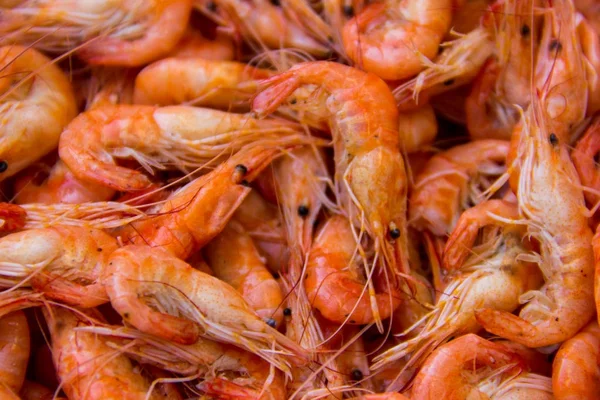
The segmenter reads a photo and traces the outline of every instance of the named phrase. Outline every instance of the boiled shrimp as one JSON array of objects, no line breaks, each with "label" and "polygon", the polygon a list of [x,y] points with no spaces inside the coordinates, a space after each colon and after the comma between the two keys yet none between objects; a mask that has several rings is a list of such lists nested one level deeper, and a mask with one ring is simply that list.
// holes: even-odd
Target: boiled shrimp
[{"label": "boiled shrimp", "polygon": [[499,65],[494,59],[490,59],[484,65],[475,79],[472,89],[465,102],[466,119],[466,123],[471,139],[475,140],[482,139],[491,139],[506,140],[510,139],[513,130],[518,121],[519,117],[517,109],[511,104],[507,104],[502,98],[495,93],[498,85],[497,81],[501,73],[501,69]]},{"label": "boiled shrimp", "polygon": [[[349,221],[345,217],[335,216],[328,220],[317,235],[310,253],[306,269],[305,288],[311,303],[326,318],[334,322],[356,324],[362,325],[374,322],[375,318],[370,304],[372,300],[367,294],[367,287],[356,265],[356,244]],[[400,304],[400,297],[392,288],[384,287],[382,292],[374,295],[376,306],[381,319],[388,318]]]},{"label": "boiled shrimp", "polygon": [[202,106],[228,110],[249,108],[249,100],[258,87],[258,80],[270,77],[274,74],[267,69],[255,68],[242,63],[230,61],[212,61],[196,58],[166,58],[151,64],[145,68],[137,75],[135,83],[134,103],[139,104],[159,105],[160,106],[185,103],[189,105]]},{"label": "boiled shrimp", "polygon": [[399,85],[393,91],[400,111],[409,111],[426,105],[433,96],[440,95],[470,82],[474,79],[487,58],[492,54],[493,46],[490,36],[482,27],[452,40],[442,43],[443,49],[439,56],[433,61],[428,61],[424,70],[414,77]]},{"label": "boiled shrimp", "polygon": [[251,238],[241,225],[235,221],[230,221],[223,231],[207,245],[203,248],[203,252],[216,277],[229,284],[237,290],[259,317],[263,318],[267,323],[274,327],[278,326],[283,318],[283,296],[279,286],[263,262]]},{"label": "boiled shrimp", "polygon": [[551,2],[552,6],[543,17],[544,21],[535,65],[534,78],[537,87],[544,92],[544,101],[542,105],[545,109],[547,129],[555,134],[563,142],[570,142],[570,130],[581,122],[585,116],[589,97],[586,77],[585,62],[577,30],[577,23],[574,7],[571,1]]},{"label": "boiled shrimp", "polygon": [[523,361],[513,352],[501,345],[490,342],[474,334],[466,334],[438,348],[426,361],[415,379],[411,393],[411,399],[428,399],[437,398],[450,399],[483,398],[487,395],[478,386],[482,373],[487,371],[482,371],[477,367],[488,367],[494,371],[491,373],[509,376],[521,370]]},{"label": "boiled shrimp", "polygon": [[158,393],[150,393],[150,383],[140,374],[135,370],[131,361],[117,350],[113,350],[107,343],[106,339],[90,333],[77,331],[76,327],[91,325],[95,321],[86,314],[71,311],[64,308],[55,307],[48,309],[43,309],[44,315],[50,331],[53,361],[63,389],[69,398],[74,400],[81,399],[160,399]]},{"label": "boiled shrimp", "polygon": [[30,333],[27,319],[23,311],[17,311],[0,318],[0,364],[2,367],[0,370],[0,384],[7,386],[13,393],[18,393],[23,385],[30,355]]},{"label": "boiled shrimp", "polygon": [[[382,264],[381,272],[386,271],[388,278],[395,283],[399,273],[409,271],[406,251],[406,200],[407,184],[404,163],[398,148],[398,115],[393,98],[386,84],[377,76],[335,63],[325,62],[300,63],[287,71],[265,81],[261,86],[261,92],[254,98],[253,109],[263,116],[273,111],[298,88],[308,85],[317,85],[321,94],[320,99],[329,114],[328,121],[333,131],[335,171],[335,190],[342,208],[353,224],[373,240],[376,262]],[[373,268],[365,262],[368,275]],[[372,193],[379,193],[374,199]]]},{"label": "boiled shrimp", "polygon": [[59,153],[61,158],[77,178],[124,191],[141,190],[153,185],[148,177],[141,172],[115,165],[118,158],[133,158],[150,172],[154,168],[163,169],[166,163],[182,168],[201,165],[227,151],[233,151],[259,138],[276,137],[286,132],[293,132],[292,125],[273,120],[258,121],[245,115],[228,113],[214,110],[180,106],[159,108],[140,105],[121,105],[103,107],[82,113],[65,129],[60,138]]},{"label": "boiled shrimp", "polygon": [[275,146],[286,144],[282,142],[269,143],[259,142],[252,146],[247,146],[209,173],[196,179],[172,194],[160,207],[157,215],[134,223],[129,227],[125,227],[119,235],[134,244],[146,244],[160,247],[183,259],[197,251],[223,230],[235,210],[252,189],[247,185],[275,158],[281,154],[281,150]]},{"label": "boiled shrimp", "polygon": [[212,12],[203,5],[203,1],[196,0],[196,7],[220,23],[224,19],[230,21],[229,25],[252,46],[260,52],[270,49],[289,48],[298,49],[317,56],[326,55],[329,51],[328,47],[320,42],[310,35],[306,28],[287,16],[279,2],[274,3],[266,0],[256,0],[252,2],[247,2],[239,0],[215,0],[216,12]]},{"label": "boiled shrimp", "polygon": [[[203,380],[197,388],[220,398],[238,398],[246,396],[250,398],[281,399],[285,398],[285,386],[282,373],[273,367],[266,361],[250,353],[228,345],[201,338],[196,343],[189,345],[179,344],[123,326],[90,326],[78,328],[79,331],[112,338],[115,342],[115,348],[122,350],[126,355],[145,365],[149,365],[184,376],[190,376],[199,375]],[[258,397],[261,392],[263,397]]]},{"label": "boiled shrimp", "polygon": [[491,184],[490,179],[495,176],[500,176],[505,170],[503,164],[509,149],[509,142],[489,139],[460,145],[435,155],[428,161],[424,169],[417,177],[409,201],[409,220],[411,225],[419,230],[426,230],[438,236],[443,236],[451,232],[462,211],[468,208],[469,201],[476,204],[483,200],[482,194]]},{"label": "boiled shrimp", "polygon": [[102,230],[63,226],[55,226],[47,229],[30,229],[8,235],[0,238],[0,285],[9,288],[15,285],[32,285],[36,291],[44,293],[47,297],[79,307],[93,307],[107,302],[108,298],[100,279],[101,272],[106,265],[110,254],[117,249],[117,241]]},{"label": "boiled shrimp", "polygon": [[423,59],[433,59],[437,52],[441,41],[450,27],[452,16],[452,0],[428,0],[424,1],[404,0],[395,0],[382,3],[369,5],[359,14],[345,24],[342,37],[345,51],[350,59],[357,65],[387,80],[398,80],[408,78],[420,72],[424,67]]},{"label": "boiled shrimp", "polygon": [[[523,230],[510,219],[516,214],[516,205],[495,200],[490,200],[474,207],[462,215],[446,246],[445,253],[465,253],[470,254],[458,269],[444,277],[445,285],[439,289],[440,294],[434,309],[407,331],[417,328],[421,330],[416,336],[393,347],[376,357],[372,369],[380,369],[406,356],[410,356],[403,370],[419,365],[431,351],[454,336],[466,333],[476,333],[480,328],[475,317],[475,310],[485,306],[502,310],[514,311],[520,304],[520,298],[529,291],[538,288],[543,279],[535,264],[524,261],[530,254],[527,244],[522,240]],[[473,247],[479,229],[471,229],[472,223],[478,228],[486,228],[492,232],[482,236],[482,242]]]},{"label": "boiled shrimp", "polygon": [[548,87],[538,95],[534,95],[530,105],[512,139],[516,154],[516,161],[510,165],[510,184],[517,197],[519,209],[522,217],[521,224],[527,228],[527,235],[539,243],[540,251],[530,259],[537,263],[546,281],[540,289],[529,292],[520,300],[525,303],[518,316],[498,310],[484,309],[476,311],[477,321],[489,332],[530,347],[540,347],[556,344],[571,337],[590,321],[595,311],[593,279],[594,271],[594,255],[592,249],[592,233],[588,225],[588,212],[585,207],[583,194],[576,171],[569,157],[566,142],[559,138],[559,131],[551,131],[559,121],[547,114],[548,108],[545,104]]},{"label": "boiled shrimp", "polygon": [[66,76],[51,60],[34,49],[17,46],[0,46],[0,113],[1,117],[0,132],[0,181],[12,176],[56,148],[62,129],[77,115],[77,108],[72,87]]},{"label": "boiled shrimp", "polygon": [[218,279],[194,269],[162,248],[132,245],[121,248],[112,254],[103,281],[114,309],[130,324],[143,331],[183,344],[192,344],[201,336],[238,346],[258,355],[271,363],[284,372],[289,373],[289,362],[301,363],[304,358],[304,352],[300,347],[272,328],[255,313],[235,289]]},{"label": "boiled shrimp", "polygon": [[600,391],[600,330],[597,321],[593,321],[580,332],[563,343],[557,353],[553,363],[552,378],[552,386],[557,400],[576,399],[595,399]]},{"label": "boiled shrimp", "polygon": [[66,52],[77,48],[77,54],[88,63],[97,65],[136,66],[142,65],[166,55],[178,42],[185,30],[192,6],[192,0],[179,0],[139,2],[114,1],[81,2],[66,0],[55,1],[21,0],[3,6],[3,17],[0,27],[4,43],[15,43],[30,44],[40,49],[52,52]]}]

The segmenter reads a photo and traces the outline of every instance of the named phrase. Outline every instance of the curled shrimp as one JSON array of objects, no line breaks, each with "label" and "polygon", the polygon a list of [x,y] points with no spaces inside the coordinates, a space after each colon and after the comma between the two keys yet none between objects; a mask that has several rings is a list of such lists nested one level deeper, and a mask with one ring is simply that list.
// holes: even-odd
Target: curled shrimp
[{"label": "curled shrimp", "polygon": [[478,28],[465,35],[459,35],[456,39],[442,43],[443,49],[439,56],[433,61],[427,61],[425,69],[416,76],[397,86],[393,91],[400,111],[409,111],[427,104],[432,97],[442,94],[469,83],[476,77],[477,73],[488,57],[492,54],[493,46],[488,33],[482,28]]},{"label": "curled shrimp", "polygon": [[594,115],[600,108],[600,39],[598,31],[592,27],[589,21],[588,21],[579,14],[577,14],[577,29],[582,51],[584,57],[585,63],[586,80],[588,91],[588,101],[586,115]]},{"label": "curled shrimp", "polygon": [[357,65],[387,80],[398,80],[408,78],[424,69],[423,59],[433,59],[437,52],[441,41],[450,27],[452,16],[452,0],[428,0],[424,1],[404,0],[394,0],[392,1],[369,5],[360,13],[345,24],[342,37],[345,51],[350,59]]},{"label": "curled shrimp", "polygon": [[21,389],[25,380],[25,375],[30,355],[30,332],[26,317],[23,311],[16,311],[0,318],[0,364],[2,367],[0,370],[0,384],[7,387],[15,393],[18,393]]},{"label": "curled shrimp", "polygon": [[492,183],[486,181],[494,175],[499,176],[505,171],[504,162],[509,150],[509,142],[491,139],[467,143],[436,154],[427,163],[416,179],[409,201],[409,220],[411,225],[419,230],[427,230],[438,236],[443,236],[451,232],[462,211],[468,208],[468,202],[479,203],[482,199],[481,193]]},{"label": "curled shrimp", "polygon": [[[520,371],[524,361],[509,349],[501,345],[486,340],[474,334],[466,334],[440,347],[430,355],[415,378],[411,394],[411,399],[426,399],[441,398],[450,400],[472,398],[486,397],[485,391],[478,387],[484,373],[491,374],[500,374],[505,377]],[[485,366],[493,371],[486,371]]]},{"label": "curled shrimp", "polygon": [[91,400],[96,399],[126,399],[130,400],[155,399],[160,399],[159,393],[150,393],[150,383],[134,369],[132,362],[118,350],[113,350],[107,343],[105,338],[86,332],[79,332],[76,327],[92,325],[95,321],[87,315],[80,312],[74,312],[63,308],[56,307],[48,309],[44,308],[43,312],[50,331],[52,352],[52,356],[62,388],[70,399],[76,400],[81,399]]},{"label": "curled shrimp", "polygon": [[557,353],[553,363],[552,378],[552,386],[557,400],[578,399],[595,399],[600,391],[600,330],[597,321],[593,321],[581,331],[563,343]]},{"label": "curled shrimp", "polygon": [[[323,106],[328,112],[328,121],[333,133],[335,170],[335,190],[344,211],[350,218],[353,224],[374,240],[375,258],[386,272],[389,279],[395,282],[398,274],[409,270],[407,259],[406,208],[407,181],[404,163],[398,148],[398,114],[393,97],[386,84],[375,75],[363,72],[337,63],[325,62],[308,62],[295,65],[289,70],[266,80],[261,86],[261,91],[253,100],[253,110],[264,116],[273,111],[298,88],[308,85],[317,85]],[[375,198],[372,193],[379,193]]]},{"label": "curled shrimp", "polygon": [[250,353],[228,345],[201,338],[196,343],[189,345],[178,344],[134,329],[122,326],[91,326],[78,328],[79,331],[109,337],[116,342],[117,348],[121,350],[128,356],[145,365],[149,365],[181,375],[189,376],[198,375],[204,380],[197,387],[201,390],[221,398],[264,398],[285,399],[285,386],[282,373],[276,369],[266,361]]},{"label": "curled shrimp", "polygon": [[[345,218],[340,216],[333,216],[325,224],[317,235],[312,246],[306,268],[305,288],[312,305],[326,318],[334,322],[356,324],[362,325],[373,322],[375,318],[371,306],[371,300],[367,294],[366,285],[357,268],[355,256],[356,244],[349,221]],[[400,303],[400,297],[392,288],[383,288],[384,292],[379,293],[374,296],[381,319],[388,318]]]},{"label": "curled shrimp", "polygon": [[77,108],[72,87],[66,76],[51,60],[34,49],[17,46],[0,46],[0,114],[1,118],[0,129],[0,181],[10,177],[51,151],[57,146],[62,129],[77,115]]},{"label": "curled shrimp", "polygon": [[109,255],[118,248],[116,240],[102,230],[64,226],[56,226],[51,228],[41,229],[30,229],[8,235],[0,238],[0,286],[9,287],[20,284],[31,284],[36,291],[43,292],[47,297],[79,307],[94,307],[109,301],[99,276],[108,261]]},{"label": "curled shrimp", "polygon": [[273,75],[269,70],[251,67],[243,63],[228,61],[213,61],[196,58],[166,58],[149,65],[138,74],[135,81],[134,104],[140,104],[159,105],[160,106],[185,103],[189,105],[210,107],[229,110],[233,109],[248,108],[250,98],[258,88],[258,80],[267,78]]},{"label": "curled shrimp", "polygon": [[120,232],[122,237],[135,244],[146,244],[160,247],[183,259],[197,251],[222,231],[238,206],[251,190],[249,183],[275,158],[282,153],[276,146],[284,143],[271,143],[271,147],[263,142],[252,146],[247,146],[209,173],[196,179],[172,194],[160,208],[158,215],[134,223]]},{"label": "curled shrimp", "polygon": [[112,254],[103,281],[113,307],[126,322],[145,332],[183,344],[193,344],[201,336],[241,347],[265,359],[284,372],[289,373],[289,362],[300,363],[304,358],[304,350],[261,320],[234,288],[218,279],[194,269],[162,248],[132,245],[119,249]]},{"label": "curled shrimp", "polygon": [[82,113],[74,119],[60,136],[59,153],[61,158],[78,179],[97,183],[117,190],[126,191],[146,189],[153,184],[144,173],[116,165],[116,160],[120,158],[132,158],[138,161],[145,169],[150,171],[154,168],[163,169],[165,163],[173,164],[181,168],[202,165],[202,160],[207,161],[221,155],[225,151],[232,151],[259,138],[266,138],[270,134],[278,136],[285,132],[290,132],[290,124],[282,126],[282,122],[271,120],[258,121],[245,115],[228,113],[214,110],[180,106],[159,108],[141,105],[120,105],[99,108]]},{"label": "curled shrimp", "polygon": [[[476,310],[477,321],[489,332],[530,347],[541,347],[556,344],[571,337],[590,321],[595,311],[593,275],[594,271],[594,256],[592,248],[592,233],[588,225],[588,212],[585,206],[583,194],[576,171],[569,157],[566,142],[559,139],[559,134],[549,130],[556,126],[557,120],[551,119],[544,104],[546,91],[532,98],[532,102],[522,120],[520,129],[514,131],[513,140],[517,157],[510,170],[511,186],[516,194],[523,224],[527,229],[528,236],[539,242],[540,252],[531,259],[539,265],[546,281],[540,289],[529,292],[520,300],[525,303],[518,316],[498,310],[484,309]],[[512,168],[516,164],[520,169]]]},{"label": "curled shrimp", "polygon": [[235,221],[230,221],[223,231],[206,246],[204,247],[203,252],[216,277],[229,284],[237,290],[251,307],[255,310],[257,315],[262,318],[269,324],[275,327],[279,325],[283,318],[283,309],[281,305],[284,299],[279,285],[266,267],[253,243],[252,239],[240,224]]},{"label": "curled shrimp", "polygon": [[31,44],[43,50],[57,52],[65,52],[77,48],[77,54],[88,63],[93,64],[124,66],[136,66],[145,64],[167,54],[178,42],[185,30],[192,6],[192,0],[176,0],[139,2],[117,1],[83,2],[68,0],[53,1],[21,0],[2,7],[3,16],[0,28],[4,43],[14,43]]},{"label": "curled shrimp", "polygon": [[[448,270],[444,280],[444,286],[439,288],[440,294],[433,310],[408,330],[419,328],[420,332],[416,336],[389,349],[375,358],[375,363],[372,368],[378,370],[406,356],[411,356],[403,370],[419,365],[432,350],[452,337],[460,334],[476,332],[481,329],[475,317],[475,311],[482,307],[513,311],[520,305],[520,298],[529,291],[538,288],[543,279],[536,265],[525,261],[530,251],[522,239],[523,231],[511,218],[517,214],[516,205],[501,200],[489,200],[478,205],[463,213],[449,239],[444,252],[446,257],[462,263],[454,265],[445,260]],[[480,229],[483,229],[481,242],[474,246]],[[459,257],[450,257],[446,255],[470,254],[469,258]]]}]

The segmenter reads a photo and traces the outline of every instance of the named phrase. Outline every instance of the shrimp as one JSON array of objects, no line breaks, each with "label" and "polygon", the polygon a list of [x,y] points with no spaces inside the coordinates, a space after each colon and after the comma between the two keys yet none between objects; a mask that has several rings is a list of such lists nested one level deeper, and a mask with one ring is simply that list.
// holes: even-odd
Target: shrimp
[{"label": "shrimp", "polygon": [[0,129],[0,182],[22,170],[58,146],[60,135],[63,129],[78,113],[72,86],[66,76],[51,60],[34,49],[17,46],[0,46],[0,114],[1,118]]},{"label": "shrimp", "polygon": [[[532,291],[520,300],[525,303],[518,316],[503,311],[484,308],[476,311],[477,322],[489,332],[530,347],[541,347],[556,344],[571,337],[590,321],[595,311],[594,300],[594,256],[592,248],[592,233],[588,225],[588,212],[585,206],[583,194],[576,171],[569,157],[566,142],[559,139],[559,133],[549,130],[558,124],[547,113],[548,108],[545,104],[548,87],[539,94],[532,97],[532,101],[521,122],[521,128],[512,135],[517,156],[509,173],[511,186],[517,197],[519,209],[522,217],[521,223],[527,228],[527,236],[539,242],[540,252],[531,259],[537,263],[543,274],[545,282],[539,290]],[[512,168],[516,164],[518,169]]]},{"label": "shrimp", "polygon": [[[253,110],[263,116],[273,111],[298,88],[307,85],[317,85],[324,108],[329,114],[328,122],[333,133],[335,170],[335,190],[342,208],[355,227],[360,227],[360,234],[366,232],[373,241],[375,264],[381,263],[381,272],[385,271],[388,279],[396,283],[400,274],[409,272],[407,257],[406,208],[407,183],[405,167],[398,145],[398,113],[392,96],[386,84],[376,76],[340,64],[328,62],[309,62],[296,65],[289,70],[263,82],[260,93],[253,100]],[[367,274],[371,273],[372,266],[366,264]]]},{"label": "shrimp", "polygon": [[220,398],[231,398],[226,396],[246,396],[257,399],[262,391],[264,398],[285,399],[285,387],[283,377],[281,373],[264,360],[250,353],[228,345],[201,338],[196,343],[189,345],[179,344],[123,326],[90,326],[78,328],[79,331],[109,337],[117,342],[115,348],[122,350],[125,354],[145,365],[149,365],[181,375],[189,376],[198,375],[203,379],[198,388]]},{"label": "shrimp", "polygon": [[585,16],[593,26],[596,31],[600,32],[600,7],[595,0],[574,0],[573,2],[577,10],[584,14]]},{"label": "shrimp", "polygon": [[153,168],[164,169],[164,161],[181,168],[202,165],[202,161],[210,160],[226,151],[232,151],[259,138],[276,137],[293,130],[292,125],[273,120],[258,121],[245,115],[227,113],[214,110],[180,106],[159,108],[141,105],[121,105],[103,107],[82,113],[69,124],[60,137],[59,150],[60,157],[78,179],[96,183],[122,191],[142,190],[153,185],[146,175],[140,172],[116,165],[116,158],[134,158],[149,172]]},{"label": "shrimp", "polygon": [[555,396],[553,395],[551,378],[533,373],[526,372],[522,372],[514,378],[501,382],[495,390],[489,392],[493,393],[490,399],[497,400],[554,400]]},{"label": "shrimp", "polygon": [[597,194],[600,189],[600,175],[596,166],[596,159],[597,155],[600,150],[600,118],[596,117],[592,122],[587,129],[583,137],[579,140],[571,154],[571,159],[581,181],[582,185],[595,191],[585,191],[584,196],[590,206],[594,206],[600,199],[599,195]]},{"label": "shrimp", "polygon": [[401,113],[399,119],[399,130],[400,136],[399,141],[404,152],[412,153],[417,151],[433,142],[438,132],[438,126],[434,110],[431,105],[427,104],[413,111]]},{"label": "shrimp", "polygon": [[404,395],[400,393],[394,392],[384,392],[386,393],[367,394],[356,397],[351,398],[351,400],[409,400],[409,398]]},{"label": "shrimp", "polygon": [[[370,303],[371,299],[366,295],[367,289],[357,269],[355,256],[356,244],[349,221],[341,216],[333,216],[325,224],[317,235],[310,253],[306,268],[305,289],[311,303],[325,318],[338,323],[346,323],[363,325],[374,322],[375,317]],[[388,318],[400,304],[400,297],[392,288],[384,287],[382,292],[375,295],[376,307],[381,319]]]},{"label": "shrimp", "polygon": [[[475,317],[475,311],[485,306],[500,310],[512,311],[519,307],[521,297],[529,291],[538,288],[542,281],[542,277],[536,265],[525,261],[530,254],[527,243],[522,240],[523,230],[510,218],[516,214],[516,205],[495,200],[490,200],[474,207],[462,215],[446,246],[445,253],[455,254],[463,252],[471,255],[455,271],[451,271],[446,277],[446,286],[439,289],[441,293],[433,310],[420,321],[405,331],[403,335],[417,328],[421,329],[418,335],[389,349],[375,358],[374,370],[378,370],[409,355],[407,363],[401,371],[418,366],[428,354],[439,345],[460,334],[477,332],[480,328]],[[472,224],[479,228],[484,228],[481,243],[473,247],[479,229],[471,229]]]},{"label": "shrimp", "polygon": [[99,399],[160,399],[159,393],[150,393],[150,384],[142,375],[137,372],[129,359],[118,350],[113,350],[107,343],[106,339],[87,332],[80,332],[75,328],[93,324],[94,320],[82,312],[75,312],[62,308],[54,307],[49,309],[44,308],[43,312],[51,334],[52,357],[63,390],[71,400],[84,399],[88,400]]},{"label": "shrimp", "polygon": [[437,54],[440,43],[450,27],[452,16],[452,0],[427,0],[423,1],[405,0],[394,0],[378,4],[369,5],[359,14],[345,24],[342,36],[344,48],[349,58],[357,65],[387,80],[399,80],[408,78],[420,72],[424,67],[423,59],[433,59]]},{"label": "shrimp", "polygon": [[181,259],[185,259],[201,248],[221,232],[231,218],[233,213],[252,189],[247,185],[276,157],[281,154],[276,145],[284,143],[269,143],[262,142],[251,146],[247,146],[209,173],[196,179],[172,194],[160,208],[158,215],[134,223],[129,227],[124,227],[120,235],[133,244],[145,244],[162,247]]},{"label": "shrimp", "polygon": [[2,369],[0,369],[0,384],[9,388],[15,393],[19,392],[25,380],[25,376],[30,355],[30,334],[26,316],[23,311],[16,311],[0,318],[0,365],[2,365]]},{"label": "shrimp", "polygon": [[45,229],[29,229],[0,238],[0,286],[9,288],[18,284],[31,284],[36,291],[43,292],[47,297],[76,306],[88,308],[108,302],[107,294],[100,280],[100,274],[107,264],[109,255],[118,248],[116,240],[102,230],[63,226],[56,226]]},{"label": "shrimp", "polygon": [[269,70],[251,67],[243,63],[228,61],[213,61],[196,58],[166,58],[149,65],[138,74],[135,81],[134,104],[140,104],[159,105],[160,106],[185,103],[189,105],[202,106],[224,109],[241,109],[248,108],[250,98],[258,88],[258,80],[267,78],[273,75]]},{"label": "shrimp", "polygon": [[[324,56],[328,54],[329,48],[311,36],[305,27],[287,16],[279,2],[274,3],[266,0],[255,0],[251,2],[239,0],[214,0],[213,4],[217,6],[217,12],[224,14],[224,18],[229,20],[238,34],[259,51],[264,51],[268,49],[291,48],[300,50],[316,56]],[[202,1],[196,0],[196,7],[211,17],[212,13],[201,5]]]},{"label": "shrimp", "polygon": [[131,245],[117,250],[111,256],[103,280],[112,305],[125,321],[140,330],[182,344],[193,344],[201,336],[238,346],[263,358],[289,375],[289,363],[302,363],[305,358],[303,349],[260,319],[235,289],[218,279],[194,269],[162,248]]},{"label": "shrimp", "polygon": [[476,204],[481,201],[481,194],[491,183],[487,182],[490,176],[500,175],[505,171],[505,167],[499,164],[504,162],[509,150],[509,141],[488,139],[469,143],[455,147],[435,155],[428,161],[424,169],[417,177],[409,201],[409,224],[418,230],[431,232],[437,236],[444,236],[452,231],[462,211],[466,209],[470,201]]},{"label": "shrimp", "polygon": [[492,53],[493,47],[489,34],[482,28],[478,28],[467,34],[450,41],[442,43],[443,49],[439,56],[433,61],[427,61],[425,69],[416,76],[397,86],[393,91],[400,111],[409,111],[426,105],[433,96],[440,95],[471,82],[476,76],[481,67]]},{"label": "shrimp", "polygon": [[76,49],[78,56],[88,63],[96,65],[132,66],[143,65],[167,54],[177,43],[185,31],[192,6],[192,0],[147,1],[143,2],[114,1],[84,2],[68,0],[20,0],[4,6],[0,32],[3,44],[15,42],[34,46],[42,50],[54,52],[64,52]]},{"label": "shrimp", "polygon": [[501,71],[499,64],[493,59],[489,59],[482,68],[475,80],[471,91],[465,101],[466,123],[471,139],[475,140],[482,139],[491,139],[506,140],[510,139],[512,132],[518,121],[519,116],[516,108],[511,105],[506,104],[495,92],[497,86],[497,81]]},{"label": "shrimp", "polygon": [[561,142],[570,143],[570,130],[579,124],[585,116],[587,107],[589,94],[586,79],[585,60],[578,35],[575,11],[572,1],[551,1],[552,6],[544,16],[544,23],[542,29],[535,67],[534,78],[537,87],[544,92],[544,101],[542,106],[546,115],[546,124],[549,131],[555,133]]},{"label": "shrimp", "polygon": [[[81,203],[97,201],[106,201],[111,199],[115,193],[113,189],[77,179],[69,168],[60,159],[51,167],[44,165],[35,165],[21,172],[15,179],[15,195],[14,200],[16,204],[31,203],[42,203],[46,204],[63,203],[77,204]],[[40,182],[39,175],[42,175],[43,181]]]},{"label": "shrimp", "polygon": [[273,327],[279,326],[283,318],[283,297],[280,287],[266,267],[253,243],[252,239],[240,224],[231,220],[220,234],[204,247],[203,252],[216,277],[229,284],[237,290],[256,313],[260,317]]},{"label": "shrimp", "polygon": [[[474,334],[466,334],[440,347],[430,355],[415,378],[411,394],[411,399],[437,399],[460,400],[468,398],[484,398],[485,394],[478,385],[482,379],[481,376],[484,372],[505,377],[520,371],[523,363],[519,356],[504,346],[488,341]],[[491,370],[486,371],[484,367]]]},{"label": "shrimp", "polygon": [[600,390],[600,330],[597,321],[593,321],[573,337],[564,342],[557,353],[553,363],[552,378],[552,386],[557,400],[576,399],[596,399]]},{"label": "shrimp", "polygon": [[205,60],[222,61],[231,61],[235,59],[235,47],[233,41],[229,35],[217,30],[213,38],[207,38],[200,32],[188,27],[182,38],[171,52],[166,55],[166,57],[176,57],[181,58],[185,57],[200,58]]}]

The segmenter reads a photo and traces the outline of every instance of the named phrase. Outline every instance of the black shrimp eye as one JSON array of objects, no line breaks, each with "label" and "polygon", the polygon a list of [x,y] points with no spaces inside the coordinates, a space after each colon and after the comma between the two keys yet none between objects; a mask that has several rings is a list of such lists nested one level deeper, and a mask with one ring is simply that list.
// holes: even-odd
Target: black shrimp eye
[{"label": "black shrimp eye", "polygon": [[298,212],[299,216],[304,217],[306,217],[309,213],[309,209],[308,207],[304,205],[300,205],[298,208]]},{"label": "black shrimp eye", "polygon": [[207,9],[212,12],[216,12],[217,8],[217,4],[214,2],[212,1],[207,4]]},{"label": "black shrimp eye", "polygon": [[449,86],[453,84],[455,82],[454,79],[449,79],[445,81],[442,83],[446,86]]},{"label": "black shrimp eye", "polygon": [[240,184],[241,185],[246,187],[250,187],[250,183],[246,180],[245,179],[241,181]]},{"label": "black shrimp eye", "polygon": [[8,163],[6,161],[2,160],[0,162],[0,173],[1,173],[5,172],[8,168]]},{"label": "black shrimp eye", "polygon": [[275,6],[279,6],[281,5],[280,0],[270,0],[271,4],[273,4]]},{"label": "black shrimp eye", "polygon": [[526,24],[525,24],[523,25],[522,26],[520,32],[523,37],[528,37],[531,32],[531,31],[530,27]]},{"label": "black shrimp eye", "polygon": [[283,311],[283,315],[286,316],[291,316],[292,312],[293,311],[289,308],[285,308]]},{"label": "black shrimp eye", "polygon": [[389,231],[389,234],[392,239],[396,239],[400,237],[400,230],[398,228],[394,228]]},{"label": "black shrimp eye", "polygon": [[350,5],[344,5],[343,8],[343,12],[346,17],[350,18],[354,16],[354,8]]},{"label": "black shrimp eye", "polygon": [[353,369],[351,372],[351,376],[352,380],[357,381],[359,381],[363,379],[363,373],[358,369]]},{"label": "black shrimp eye", "polygon": [[247,167],[241,164],[237,164],[235,168],[237,172],[238,172],[243,176],[245,176],[246,175],[248,171]]},{"label": "black shrimp eye", "polygon": [[276,326],[276,322],[273,318],[269,318],[265,321],[270,327],[275,328]]},{"label": "black shrimp eye", "polygon": [[559,142],[559,140],[557,136],[553,133],[552,132],[549,136],[549,141],[552,146],[556,146]]},{"label": "black shrimp eye", "polygon": [[561,50],[562,49],[562,45],[558,39],[553,39],[550,43],[549,47],[550,51],[552,51],[556,50],[557,52]]}]

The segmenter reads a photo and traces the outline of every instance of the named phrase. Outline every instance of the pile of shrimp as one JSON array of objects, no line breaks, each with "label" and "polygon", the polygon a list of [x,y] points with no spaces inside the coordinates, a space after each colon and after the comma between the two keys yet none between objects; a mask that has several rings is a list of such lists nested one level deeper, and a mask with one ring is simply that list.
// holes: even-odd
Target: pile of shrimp
[{"label": "pile of shrimp", "polygon": [[0,398],[29,400],[182,399],[451,399],[600,399],[600,5],[594,0],[13,0],[0,3]]}]

